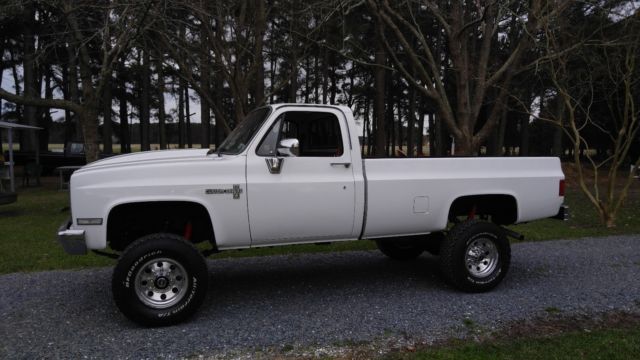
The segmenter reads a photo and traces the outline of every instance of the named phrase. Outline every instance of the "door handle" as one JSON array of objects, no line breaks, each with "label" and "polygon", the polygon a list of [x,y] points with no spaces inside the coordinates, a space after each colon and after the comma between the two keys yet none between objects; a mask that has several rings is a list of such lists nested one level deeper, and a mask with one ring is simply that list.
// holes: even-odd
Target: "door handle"
[{"label": "door handle", "polygon": [[332,166],[339,166],[341,165],[345,167],[345,168],[349,168],[351,165],[351,163],[349,162],[334,162],[329,164]]}]

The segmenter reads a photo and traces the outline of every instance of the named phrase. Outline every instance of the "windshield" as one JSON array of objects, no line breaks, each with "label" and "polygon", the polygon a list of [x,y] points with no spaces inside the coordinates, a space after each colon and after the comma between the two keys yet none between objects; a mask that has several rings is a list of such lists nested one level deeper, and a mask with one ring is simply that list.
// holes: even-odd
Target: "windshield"
[{"label": "windshield", "polygon": [[233,154],[233,155],[241,153],[246,147],[267,118],[270,112],[270,107],[262,107],[264,108],[259,108],[249,113],[245,119],[239,124],[235,128],[223,142],[218,149],[218,154]]}]

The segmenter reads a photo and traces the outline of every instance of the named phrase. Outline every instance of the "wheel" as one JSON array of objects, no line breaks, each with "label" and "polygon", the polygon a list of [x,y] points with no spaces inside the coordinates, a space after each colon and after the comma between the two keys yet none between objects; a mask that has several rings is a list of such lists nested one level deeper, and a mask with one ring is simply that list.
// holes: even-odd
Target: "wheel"
[{"label": "wheel", "polygon": [[377,247],[385,255],[395,260],[408,260],[417,258],[424,251],[423,242],[419,241],[414,238],[398,238],[392,239],[376,240]]},{"label": "wheel", "polygon": [[124,315],[133,321],[146,326],[164,326],[179,323],[194,313],[203,301],[207,292],[208,271],[205,259],[196,248],[181,237],[173,234],[160,233],[142,237],[128,246],[115,267],[112,279],[112,289],[115,302]]},{"label": "wheel", "polygon": [[490,290],[499,284],[507,273],[510,263],[510,246],[505,234],[500,227],[492,223],[475,220],[470,220],[458,224],[453,227],[441,245],[440,252],[440,267],[443,275],[448,282],[459,289],[469,292],[482,292]]}]

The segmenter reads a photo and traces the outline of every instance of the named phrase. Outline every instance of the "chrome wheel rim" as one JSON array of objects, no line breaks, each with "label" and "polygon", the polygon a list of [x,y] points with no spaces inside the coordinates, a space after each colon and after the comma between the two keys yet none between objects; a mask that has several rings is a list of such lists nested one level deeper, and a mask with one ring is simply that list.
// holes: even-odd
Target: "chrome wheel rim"
[{"label": "chrome wheel rim", "polygon": [[188,273],[181,264],[173,259],[165,258],[157,258],[149,261],[139,268],[135,278],[135,289],[137,297],[146,305],[155,309],[162,309],[170,307],[178,302],[185,296],[189,284]]},{"label": "chrome wheel rim", "polygon": [[479,238],[473,240],[467,247],[465,253],[465,266],[468,272],[473,276],[477,278],[483,278],[488,276],[494,272],[498,264],[499,258],[499,254],[495,244],[490,238]]}]

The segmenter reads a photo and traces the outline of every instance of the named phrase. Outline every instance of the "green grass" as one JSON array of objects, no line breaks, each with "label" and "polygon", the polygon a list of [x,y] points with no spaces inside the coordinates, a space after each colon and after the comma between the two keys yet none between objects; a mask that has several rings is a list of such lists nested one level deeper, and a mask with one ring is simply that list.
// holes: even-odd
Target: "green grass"
[{"label": "green grass", "polygon": [[637,359],[640,353],[640,327],[636,326],[632,328],[607,329],[590,332],[577,332],[564,334],[546,338],[539,338],[519,339],[512,341],[501,341],[477,344],[465,344],[461,342],[433,349],[419,350],[414,353],[394,353],[386,357],[390,359],[416,360],[425,359],[445,360],[452,359],[472,359],[476,360],[491,359],[517,359],[521,360],[536,359],[546,360],[551,359]]},{"label": "green grass", "polygon": [[[18,189],[19,197],[17,203],[0,206],[0,273],[77,268],[112,265],[115,261],[91,253],[85,256],[73,256],[65,254],[55,239],[55,233],[59,225],[69,216],[69,212],[60,212],[63,208],[68,206],[68,192],[60,192],[56,190],[56,178],[43,178],[43,187]],[[577,189],[569,188],[566,201],[570,207],[572,216],[568,222],[553,220],[542,220],[510,227],[525,235],[525,241],[537,241],[564,238],[573,238],[622,234],[640,234],[640,201],[637,190],[631,193],[623,211],[619,215],[618,227],[611,229],[607,229],[601,225],[592,206]],[[214,255],[215,258],[262,256],[266,255],[375,249],[375,244],[371,241],[352,241],[335,243],[330,245],[301,245],[229,251]],[[201,244],[203,250],[208,244]]]},{"label": "green grass", "polygon": [[34,271],[106,265],[111,262],[93,254],[86,256],[72,256],[66,255],[55,239],[55,233],[58,227],[69,216],[69,212],[64,212],[60,210],[69,205],[68,192],[57,192],[54,184],[49,186],[34,188],[18,188],[18,201],[14,204],[0,206],[0,273],[6,273],[20,271]]},{"label": "green grass", "polygon": [[630,191],[629,196],[617,217],[617,227],[608,229],[602,224],[594,207],[578,189],[572,188],[567,191],[565,202],[569,207],[570,215],[570,220],[565,222],[552,219],[546,219],[509,227],[525,236],[525,241],[534,241],[554,239],[563,239],[594,236],[601,236],[640,233],[640,214],[638,210],[640,206],[640,195],[636,190],[639,186],[635,186],[635,191]]}]

